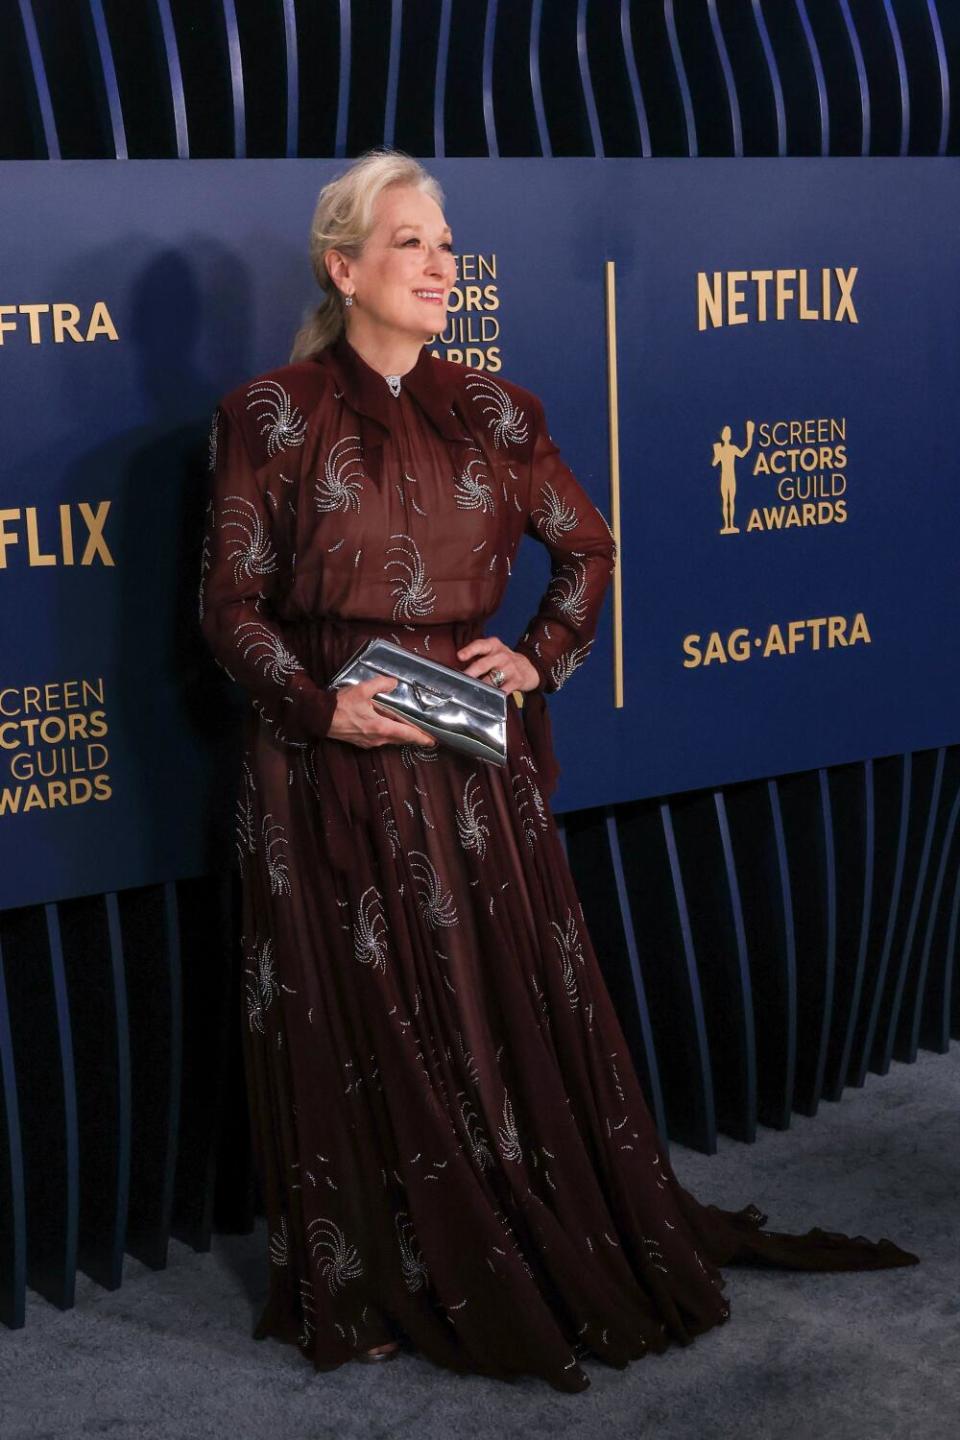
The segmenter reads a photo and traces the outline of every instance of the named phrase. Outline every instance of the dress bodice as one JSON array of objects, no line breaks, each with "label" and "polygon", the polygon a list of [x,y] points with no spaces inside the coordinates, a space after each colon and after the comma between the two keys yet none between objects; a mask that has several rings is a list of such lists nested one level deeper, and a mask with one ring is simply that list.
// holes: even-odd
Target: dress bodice
[{"label": "dress bodice", "polygon": [[250,381],[224,398],[214,419],[210,448],[213,483],[207,519],[201,586],[201,624],[217,659],[253,694],[262,716],[293,742],[325,735],[334,702],[320,675],[311,673],[296,642],[296,626],[324,616],[421,627],[482,620],[499,608],[523,533],[546,545],[551,557],[551,578],[534,618],[514,647],[533,662],[543,691],[557,690],[587,657],[616,555],[610,528],[564,462],[548,432],[542,404],[532,392],[503,378],[434,357],[425,346],[396,394],[342,335],[314,359],[280,368]]}]

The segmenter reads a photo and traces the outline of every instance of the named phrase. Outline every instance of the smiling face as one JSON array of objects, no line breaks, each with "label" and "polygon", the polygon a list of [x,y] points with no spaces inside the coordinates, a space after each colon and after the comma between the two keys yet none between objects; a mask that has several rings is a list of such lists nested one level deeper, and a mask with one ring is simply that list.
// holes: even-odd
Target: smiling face
[{"label": "smiling face", "polygon": [[407,185],[393,185],[380,192],[374,207],[374,226],[358,259],[349,259],[334,251],[328,253],[328,265],[332,276],[344,294],[353,294],[354,304],[346,313],[349,333],[361,335],[368,343],[375,337],[378,342],[415,342],[419,346],[444,329],[448,297],[457,277],[451,233],[440,207],[428,193]]}]

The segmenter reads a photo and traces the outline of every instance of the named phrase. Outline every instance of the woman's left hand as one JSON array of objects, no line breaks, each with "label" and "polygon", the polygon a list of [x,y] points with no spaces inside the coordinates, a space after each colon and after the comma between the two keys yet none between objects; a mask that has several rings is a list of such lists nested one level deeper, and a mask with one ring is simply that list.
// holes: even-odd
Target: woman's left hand
[{"label": "woman's left hand", "polygon": [[539,675],[527,657],[509,648],[497,636],[484,636],[470,642],[457,652],[458,659],[472,661],[464,671],[467,676],[488,678],[490,670],[501,670],[504,677],[498,688],[507,693],[532,691],[539,685]]}]

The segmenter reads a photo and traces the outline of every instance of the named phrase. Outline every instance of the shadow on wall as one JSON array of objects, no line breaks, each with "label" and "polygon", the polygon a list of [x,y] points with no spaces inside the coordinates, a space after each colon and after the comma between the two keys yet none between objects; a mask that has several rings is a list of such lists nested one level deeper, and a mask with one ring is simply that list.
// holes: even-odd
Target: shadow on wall
[{"label": "shadow on wall", "polygon": [[[105,393],[95,366],[70,365],[61,393],[63,405],[76,419],[75,439],[67,440],[64,451],[77,457],[64,471],[60,498],[76,501],[111,496],[112,505],[104,531],[115,566],[86,569],[81,589],[77,570],[59,570],[57,599],[59,650],[74,675],[112,674],[107,696],[115,827],[128,848],[118,855],[117,887],[153,876],[209,873],[228,863],[232,844],[232,810],[242,699],[213,661],[198,627],[198,594],[203,523],[208,499],[208,434],[215,403],[250,370],[250,282],[245,263],[206,237],[188,238],[176,249],[152,253],[149,237],[133,238],[114,249],[86,255],[57,282],[62,294],[85,293],[91,274],[119,278],[116,322],[127,351],[123,395]],[[111,438],[85,450],[92,415]],[[78,643],[76,607],[90,613],[92,624]]]}]

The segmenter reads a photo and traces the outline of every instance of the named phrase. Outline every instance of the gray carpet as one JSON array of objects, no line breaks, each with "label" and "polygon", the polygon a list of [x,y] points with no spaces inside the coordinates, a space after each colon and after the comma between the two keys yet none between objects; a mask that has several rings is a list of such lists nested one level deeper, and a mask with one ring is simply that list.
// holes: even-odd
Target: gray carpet
[{"label": "gray carpet", "polygon": [[727,1272],[732,1319],[688,1347],[646,1357],[619,1372],[587,1359],[591,1389],[568,1397],[531,1378],[508,1384],[450,1374],[407,1354],[383,1367],[351,1365],[317,1376],[295,1350],[249,1337],[265,1274],[263,1222],[250,1238],[216,1238],[212,1253],[199,1256],[174,1241],[166,1271],[153,1272],[127,1257],[123,1288],[110,1294],[80,1276],[76,1308],[64,1314],[31,1293],[25,1329],[0,1333],[0,1437],[15,1440],[103,1435],[162,1440],[299,1440],[423,1436],[625,1437],[847,1440],[955,1435],[960,1425],[960,1256],[956,1202],[960,1187],[960,1045],[947,1058],[923,1054],[914,1066],[899,1065],[811,1119],[796,1116],[788,1133],[764,1131],[754,1147],[725,1140],[714,1158],[673,1147],[677,1174],[700,1197],[732,1208],[753,1201],[770,1216],[770,1228],[806,1230],[811,1224],[895,1240],[922,1256],[919,1267],[862,1274],[810,1275],[731,1269]]}]

